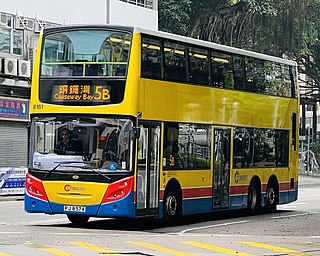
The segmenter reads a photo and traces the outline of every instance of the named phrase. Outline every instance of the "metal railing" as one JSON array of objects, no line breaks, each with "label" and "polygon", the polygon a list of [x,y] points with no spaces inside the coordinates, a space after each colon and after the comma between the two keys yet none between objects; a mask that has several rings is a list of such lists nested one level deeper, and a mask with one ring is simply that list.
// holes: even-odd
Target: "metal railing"
[{"label": "metal railing", "polygon": [[320,174],[320,167],[318,162],[317,162],[315,154],[311,150],[301,151],[300,149],[299,156],[299,173],[304,174]]},{"label": "metal railing", "polygon": [[119,1],[125,2],[139,6],[150,9],[157,10],[158,8],[158,0],[121,0]]}]

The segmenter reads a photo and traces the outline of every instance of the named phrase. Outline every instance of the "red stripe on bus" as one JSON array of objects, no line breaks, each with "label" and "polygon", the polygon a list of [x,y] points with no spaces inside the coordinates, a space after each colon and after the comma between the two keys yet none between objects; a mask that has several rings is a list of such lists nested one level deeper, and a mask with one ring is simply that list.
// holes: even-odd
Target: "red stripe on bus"
[{"label": "red stripe on bus", "polygon": [[239,185],[235,186],[230,186],[230,195],[243,194],[248,194],[248,185]]},{"label": "red stripe on bus", "polygon": [[[182,189],[182,196],[184,199],[186,198],[190,198],[207,197],[212,197],[212,188],[210,187],[200,187],[198,188],[186,188]],[[162,200],[164,199],[164,190],[160,190],[159,199]]]},{"label": "red stripe on bus", "polygon": [[[183,198],[188,198],[207,197],[212,196],[212,188],[210,187],[202,187],[198,188],[188,188],[182,189],[182,192]],[[230,186],[230,195],[239,195],[248,194],[248,189],[249,185],[237,185],[235,186]],[[290,190],[290,185],[289,181],[284,183],[280,183],[279,186],[279,190],[282,191],[286,191]],[[163,200],[164,196],[164,190],[160,190],[160,200]],[[262,192],[266,192],[267,186],[267,184],[262,184]]]},{"label": "red stripe on bus", "polygon": [[182,194],[183,198],[187,198],[204,197],[212,197],[212,188],[210,187],[202,187],[198,188],[186,188],[182,190]]},{"label": "red stripe on bus", "polygon": [[267,186],[267,184],[262,184],[262,192],[266,192]]},{"label": "red stripe on bus", "polygon": [[279,187],[280,191],[286,190],[290,190],[290,183],[288,182],[284,182],[286,183],[280,183],[279,185],[280,189]]}]

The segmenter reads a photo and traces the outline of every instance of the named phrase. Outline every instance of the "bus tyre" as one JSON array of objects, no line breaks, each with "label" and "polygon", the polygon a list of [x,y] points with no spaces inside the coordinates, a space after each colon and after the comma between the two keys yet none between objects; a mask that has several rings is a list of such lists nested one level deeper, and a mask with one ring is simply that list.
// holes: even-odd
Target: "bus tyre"
[{"label": "bus tyre", "polygon": [[88,221],[90,217],[86,215],[81,215],[71,214],[67,214],[67,216],[69,220],[72,224],[78,225],[82,225],[88,222]]},{"label": "bus tyre", "polygon": [[255,183],[252,183],[250,186],[248,194],[248,209],[251,214],[255,214],[259,211],[261,203],[261,198],[260,191],[258,187],[258,185],[255,181]]},{"label": "bus tyre", "polygon": [[274,185],[275,184],[268,184],[267,188],[266,195],[267,200],[266,205],[267,210],[274,211],[277,209],[277,190]]},{"label": "bus tyre", "polygon": [[166,190],[165,196],[164,213],[164,214],[167,224],[174,224],[177,220],[178,218],[181,214],[181,197],[180,197],[178,192],[177,189],[171,188],[169,188],[167,192]]}]

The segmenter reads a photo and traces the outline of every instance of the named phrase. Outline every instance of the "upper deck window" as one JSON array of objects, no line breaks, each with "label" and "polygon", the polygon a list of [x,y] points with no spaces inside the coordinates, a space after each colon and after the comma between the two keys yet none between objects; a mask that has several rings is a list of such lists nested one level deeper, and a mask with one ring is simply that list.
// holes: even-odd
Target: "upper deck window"
[{"label": "upper deck window", "polygon": [[52,33],[45,36],[42,57],[41,76],[46,78],[53,77],[71,77],[75,76],[80,77],[96,76],[113,77],[124,76],[126,75],[131,36],[129,33],[103,30],[92,30],[86,29],[84,30],[79,30],[65,31],[56,33]]}]

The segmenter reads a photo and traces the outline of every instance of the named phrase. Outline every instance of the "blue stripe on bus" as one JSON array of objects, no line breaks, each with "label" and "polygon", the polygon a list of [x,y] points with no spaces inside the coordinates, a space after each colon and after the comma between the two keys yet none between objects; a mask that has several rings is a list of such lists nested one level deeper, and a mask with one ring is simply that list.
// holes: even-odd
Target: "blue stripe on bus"
[{"label": "blue stripe on bus", "polygon": [[49,213],[49,214],[53,213],[51,208],[48,202],[39,199],[31,196],[26,193],[24,199],[24,201],[25,211],[31,213]]},{"label": "blue stripe on bus", "polygon": [[280,192],[279,204],[286,204],[297,200],[298,194],[297,190],[292,191]]},{"label": "blue stripe on bus", "polygon": [[127,217],[134,218],[135,216],[135,211],[134,196],[134,192],[132,189],[129,194],[125,197],[119,200],[111,202],[106,203],[101,205],[99,210],[98,211],[97,216],[106,217]]},{"label": "blue stripe on bus", "polygon": [[[198,213],[205,213],[214,212],[212,202],[212,198],[203,198],[199,199],[183,199],[183,215],[193,214]],[[235,210],[246,209],[247,207],[248,195],[236,195],[234,196],[230,196],[230,205],[227,209],[231,210]],[[297,190],[293,191],[289,191],[281,192],[280,191],[279,204],[284,204],[292,202],[297,200]],[[163,201],[161,201],[159,205],[159,219],[164,217]],[[266,193],[262,193],[262,198],[263,206],[266,202]],[[219,210],[219,208],[216,209]]]}]

